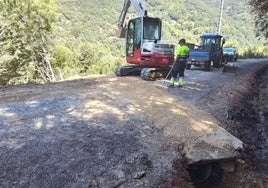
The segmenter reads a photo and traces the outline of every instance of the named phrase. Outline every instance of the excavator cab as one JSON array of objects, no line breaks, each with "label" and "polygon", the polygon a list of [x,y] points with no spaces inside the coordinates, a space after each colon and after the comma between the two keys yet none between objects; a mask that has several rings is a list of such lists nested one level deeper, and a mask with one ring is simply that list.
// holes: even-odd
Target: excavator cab
[{"label": "excavator cab", "polygon": [[144,42],[152,42],[156,43],[161,40],[161,21],[159,18],[143,17],[138,17],[140,18],[131,19],[128,23],[127,33],[126,40],[126,56],[128,57],[132,57],[137,55],[140,54],[140,51]]},{"label": "excavator cab", "polygon": [[161,35],[162,23],[161,19],[144,16],[145,17],[140,17],[132,19],[128,22],[126,36],[126,59],[127,63],[139,65],[149,67],[169,66],[173,62],[174,54],[174,44],[162,43],[161,40]]}]

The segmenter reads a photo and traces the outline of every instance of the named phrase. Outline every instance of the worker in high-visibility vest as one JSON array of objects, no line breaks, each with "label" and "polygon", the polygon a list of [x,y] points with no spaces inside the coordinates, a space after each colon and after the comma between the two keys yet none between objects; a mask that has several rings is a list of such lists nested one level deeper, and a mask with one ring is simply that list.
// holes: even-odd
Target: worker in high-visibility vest
[{"label": "worker in high-visibility vest", "polygon": [[[178,49],[177,48],[176,60],[175,64],[172,66],[174,66],[172,69],[170,83],[169,87],[174,87],[175,81],[178,80],[178,84],[180,88],[181,87],[184,85],[184,72],[186,67],[187,59],[188,58],[190,53],[190,49],[186,46],[186,41],[184,38],[179,41],[179,45],[180,45]],[[179,74],[179,78],[177,79],[178,74]]]}]

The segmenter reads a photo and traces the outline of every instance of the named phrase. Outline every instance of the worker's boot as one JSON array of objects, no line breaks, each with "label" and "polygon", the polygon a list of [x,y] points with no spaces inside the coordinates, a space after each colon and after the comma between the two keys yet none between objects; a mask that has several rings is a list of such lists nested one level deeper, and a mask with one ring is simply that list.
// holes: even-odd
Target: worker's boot
[{"label": "worker's boot", "polygon": [[175,79],[174,77],[171,77],[169,85],[169,88],[173,88],[174,87]]},{"label": "worker's boot", "polygon": [[183,77],[179,77],[178,84],[179,87],[182,87],[184,85],[184,81],[185,82]]}]

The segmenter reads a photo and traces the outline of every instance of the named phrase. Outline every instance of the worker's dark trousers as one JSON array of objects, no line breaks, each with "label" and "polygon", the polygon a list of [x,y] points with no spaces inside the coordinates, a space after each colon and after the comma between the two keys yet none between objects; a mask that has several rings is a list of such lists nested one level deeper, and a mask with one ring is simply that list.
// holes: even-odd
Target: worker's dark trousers
[{"label": "worker's dark trousers", "polygon": [[175,64],[171,73],[171,76],[175,79],[176,79],[178,74],[179,74],[179,77],[184,77],[184,73],[187,61],[184,59],[183,60],[179,59]]}]

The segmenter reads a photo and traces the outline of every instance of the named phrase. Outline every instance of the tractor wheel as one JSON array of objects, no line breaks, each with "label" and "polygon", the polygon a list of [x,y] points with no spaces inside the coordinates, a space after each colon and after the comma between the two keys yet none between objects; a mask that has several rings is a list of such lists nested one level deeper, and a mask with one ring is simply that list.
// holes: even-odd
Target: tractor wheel
[{"label": "tractor wheel", "polygon": [[228,62],[228,57],[227,56],[223,56],[222,63],[223,66],[227,64]]},{"label": "tractor wheel", "polygon": [[205,67],[205,71],[210,71],[211,69],[211,61],[206,61],[204,65]]},{"label": "tractor wheel", "polygon": [[219,60],[215,60],[217,61],[213,61],[213,68],[219,68],[220,66]]},{"label": "tractor wheel", "polygon": [[191,64],[186,64],[186,70],[190,70],[191,66]]},{"label": "tractor wheel", "polygon": [[223,59],[221,55],[219,58],[214,61],[213,62],[213,67],[216,68],[220,68],[222,65]]}]

